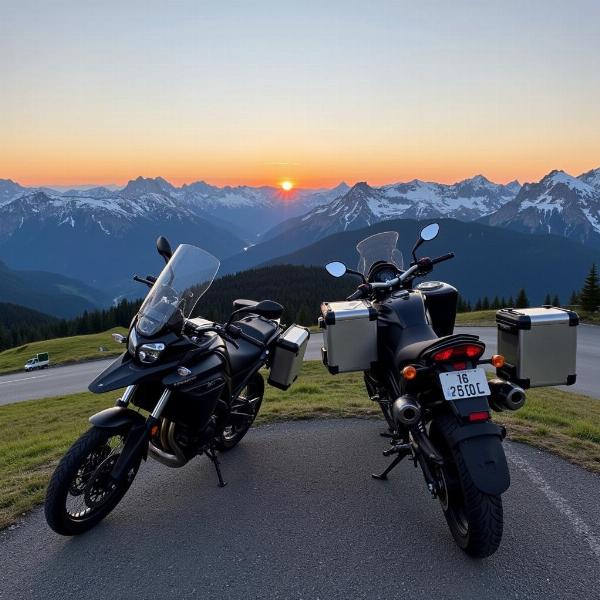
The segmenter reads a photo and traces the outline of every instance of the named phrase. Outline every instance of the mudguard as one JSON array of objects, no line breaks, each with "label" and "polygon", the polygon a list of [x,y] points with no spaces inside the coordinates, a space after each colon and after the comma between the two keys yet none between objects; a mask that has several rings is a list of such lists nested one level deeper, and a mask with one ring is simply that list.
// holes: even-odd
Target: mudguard
[{"label": "mudguard", "polygon": [[145,423],[146,419],[139,413],[131,409],[119,406],[115,406],[104,410],[93,415],[89,418],[89,422],[93,425],[100,428],[118,428],[127,425],[140,425]]},{"label": "mudguard", "polygon": [[482,492],[491,495],[500,495],[510,487],[510,475],[502,443],[502,431],[496,424],[489,422],[484,423],[468,424],[457,427],[446,434],[452,447],[459,450],[475,486]]},{"label": "mudguard", "polygon": [[87,388],[94,393],[102,393],[141,383],[158,383],[166,373],[173,371],[180,364],[176,361],[166,362],[160,362],[156,365],[148,365],[142,366],[135,363],[127,352],[121,355],[95,378]]}]

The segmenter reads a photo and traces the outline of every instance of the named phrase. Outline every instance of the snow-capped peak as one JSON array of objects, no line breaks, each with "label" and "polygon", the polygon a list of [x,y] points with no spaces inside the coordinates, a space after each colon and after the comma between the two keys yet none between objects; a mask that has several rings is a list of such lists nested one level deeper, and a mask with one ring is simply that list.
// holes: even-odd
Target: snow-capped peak
[{"label": "snow-capped peak", "polygon": [[596,168],[598,169],[593,169],[582,174],[578,176],[578,179],[600,191],[600,168]]}]

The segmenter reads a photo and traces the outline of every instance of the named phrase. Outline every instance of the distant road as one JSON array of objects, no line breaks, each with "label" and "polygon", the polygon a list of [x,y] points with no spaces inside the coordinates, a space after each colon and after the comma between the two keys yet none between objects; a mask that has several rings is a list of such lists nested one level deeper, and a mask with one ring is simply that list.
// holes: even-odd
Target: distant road
[{"label": "distant road", "polygon": [[[70,394],[85,391],[91,380],[113,360],[109,359],[27,373],[19,373],[0,376],[0,405],[38,398]],[[600,398],[600,390],[598,370],[600,366],[600,327],[580,324],[578,334],[577,383],[564,389]],[[470,333],[478,335],[487,346],[486,356],[496,351],[496,329],[491,327],[465,327],[456,329],[457,333]],[[304,360],[320,360],[320,350],[322,343],[322,333],[312,333]]]}]

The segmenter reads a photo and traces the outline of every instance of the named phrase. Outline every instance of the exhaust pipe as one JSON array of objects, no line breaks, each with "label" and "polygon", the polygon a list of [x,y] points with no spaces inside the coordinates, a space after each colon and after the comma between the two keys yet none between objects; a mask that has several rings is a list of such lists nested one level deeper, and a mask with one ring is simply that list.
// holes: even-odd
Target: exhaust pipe
[{"label": "exhaust pipe", "polygon": [[[148,452],[152,458],[168,467],[175,468],[181,467],[188,462],[183,452],[174,439],[175,423],[163,419],[161,425],[160,438],[160,442],[165,450],[159,448],[149,441]],[[166,451],[167,449],[172,451],[173,453]]]},{"label": "exhaust pipe", "polygon": [[490,405],[493,410],[500,412],[507,410],[514,411],[522,408],[526,400],[526,396],[524,390],[520,387],[501,379],[492,379],[489,382],[491,392]]},{"label": "exhaust pipe", "polygon": [[404,395],[397,398],[392,405],[392,416],[397,423],[408,426],[413,425],[420,421],[421,417],[421,409],[417,401],[413,396],[408,395]]}]

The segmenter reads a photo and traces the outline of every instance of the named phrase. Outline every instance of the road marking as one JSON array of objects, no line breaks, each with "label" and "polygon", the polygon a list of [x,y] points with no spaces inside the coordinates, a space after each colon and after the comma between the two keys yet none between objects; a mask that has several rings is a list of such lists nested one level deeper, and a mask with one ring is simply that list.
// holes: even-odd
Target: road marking
[{"label": "road marking", "polygon": [[18,382],[24,381],[41,378],[43,378],[47,375],[37,375],[39,376],[35,376],[14,380],[4,381],[0,381],[0,385]]},{"label": "road marking", "polygon": [[551,487],[538,470],[531,465],[527,460],[515,454],[510,450],[507,454],[508,460],[524,472],[534,484],[546,497],[563,516],[566,517],[576,532],[583,537],[596,557],[600,560],[600,537],[596,535],[590,526],[581,519],[574,509],[570,505],[568,501],[554,490]]}]

